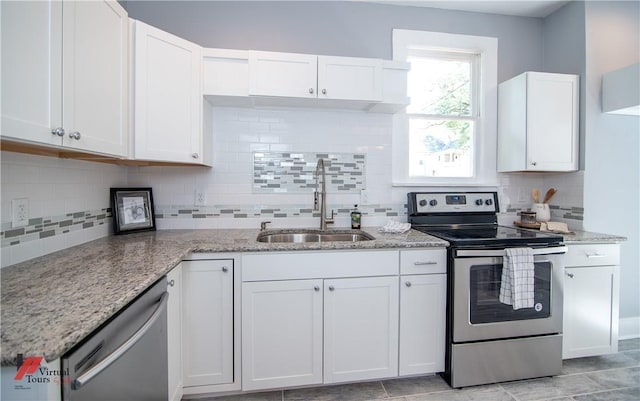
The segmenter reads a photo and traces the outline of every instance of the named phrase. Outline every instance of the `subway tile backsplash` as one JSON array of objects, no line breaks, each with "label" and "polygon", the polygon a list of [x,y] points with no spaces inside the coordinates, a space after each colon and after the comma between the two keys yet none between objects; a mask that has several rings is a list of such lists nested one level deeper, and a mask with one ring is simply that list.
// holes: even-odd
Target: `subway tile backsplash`
[{"label": "subway tile backsplash", "polygon": [[[336,212],[336,227],[349,227],[349,214],[355,203],[362,213],[364,226],[384,225],[389,220],[406,221],[406,193],[410,191],[446,190],[432,187],[393,187],[391,172],[391,145],[393,116],[353,111],[302,109],[251,109],[214,107],[212,115],[213,139],[212,143],[213,167],[128,167],[74,160],[1,152],[2,218],[0,222],[2,267],[108,235],[112,225],[109,210],[109,187],[153,187],[157,229],[184,228],[258,228],[260,221],[272,221],[272,227],[315,227],[320,215],[312,209],[315,166],[319,157],[327,159],[328,213]],[[518,213],[531,207],[531,188],[538,188],[543,192],[552,186],[559,190],[551,202],[552,220],[566,222],[574,230],[582,228],[583,206],[583,173],[519,173],[499,174],[500,224],[510,224],[519,218]],[[11,199],[29,198],[30,221],[27,227],[11,228]],[[195,191],[205,193],[205,205],[195,206]]]}]

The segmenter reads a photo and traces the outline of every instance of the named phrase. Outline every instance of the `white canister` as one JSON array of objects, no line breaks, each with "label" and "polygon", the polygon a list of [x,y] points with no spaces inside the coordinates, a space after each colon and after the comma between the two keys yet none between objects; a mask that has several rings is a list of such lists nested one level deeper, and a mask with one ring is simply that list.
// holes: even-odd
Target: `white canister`
[{"label": "white canister", "polygon": [[550,212],[549,205],[546,203],[534,203],[532,207],[532,211],[536,212],[536,220],[539,222],[546,222],[550,220]]}]

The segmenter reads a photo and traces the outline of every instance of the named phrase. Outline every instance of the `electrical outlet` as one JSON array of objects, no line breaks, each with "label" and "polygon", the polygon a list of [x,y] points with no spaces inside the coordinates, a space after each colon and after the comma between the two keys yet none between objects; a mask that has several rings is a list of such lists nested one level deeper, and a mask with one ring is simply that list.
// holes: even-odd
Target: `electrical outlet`
[{"label": "electrical outlet", "polygon": [[12,222],[12,227],[22,227],[28,225],[29,213],[29,207],[28,198],[20,198],[11,200]]},{"label": "electrical outlet", "polygon": [[203,189],[199,188],[198,188],[194,190],[195,195],[194,204],[196,206],[205,206],[206,204],[206,193]]}]

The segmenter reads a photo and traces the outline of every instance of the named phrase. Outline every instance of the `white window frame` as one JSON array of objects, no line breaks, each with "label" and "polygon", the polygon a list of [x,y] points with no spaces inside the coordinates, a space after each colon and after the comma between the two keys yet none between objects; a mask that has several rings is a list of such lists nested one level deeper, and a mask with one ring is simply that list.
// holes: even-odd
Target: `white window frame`
[{"label": "white window frame", "polygon": [[474,129],[474,164],[472,177],[409,177],[409,163],[408,165],[409,121],[407,114],[399,113],[394,116],[392,143],[392,186],[497,186],[497,163],[496,159],[497,137],[497,38],[411,30],[393,29],[393,59],[406,62],[410,49],[438,52],[451,52],[474,53],[479,55],[479,66],[480,88],[473,113],[477,116],[477,123]]}]

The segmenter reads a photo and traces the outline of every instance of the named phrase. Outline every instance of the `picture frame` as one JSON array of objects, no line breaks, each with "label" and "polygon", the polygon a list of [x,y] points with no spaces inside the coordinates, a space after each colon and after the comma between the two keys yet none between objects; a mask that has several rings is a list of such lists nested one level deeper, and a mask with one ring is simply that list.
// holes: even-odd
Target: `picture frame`
[{"label": "picture frame", "polygon": [[156,229],[152,189],[153,188],[148,187],[144,188],[110,188],[111,208],[114,223],[113,227],[115,235],[146,231],[155,231]]}]

